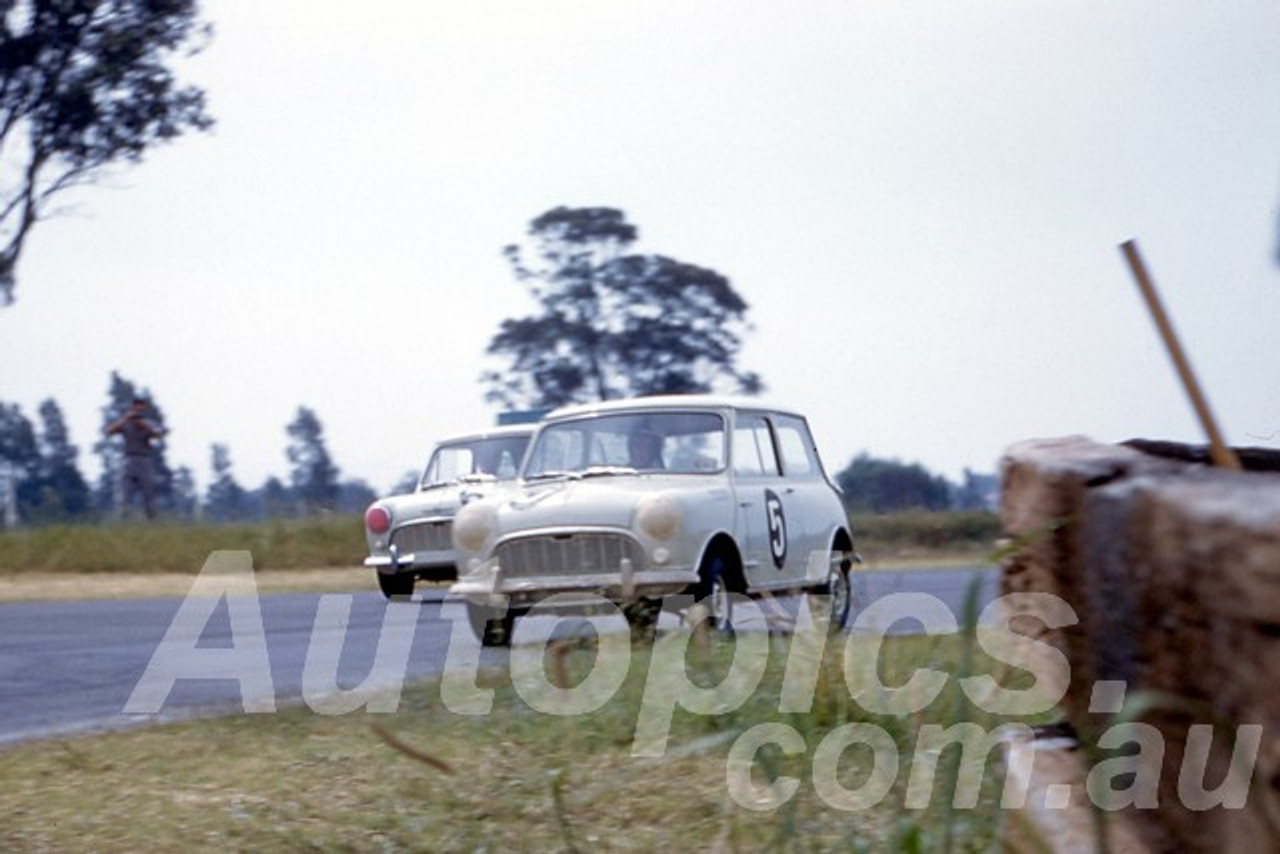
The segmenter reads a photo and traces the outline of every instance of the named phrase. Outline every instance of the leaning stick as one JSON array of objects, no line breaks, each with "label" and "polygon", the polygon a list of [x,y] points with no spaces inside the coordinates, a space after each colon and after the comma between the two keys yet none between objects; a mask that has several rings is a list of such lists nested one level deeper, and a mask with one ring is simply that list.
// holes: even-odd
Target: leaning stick
[{"label": "leaning stick", "polygon": [[380,723],[375,723],[371,727],[375,734],[379,736],[387,745],[413,759],[444,773],[453,774],[453,768],[447,763],[405,742]]},{"label": "leaning stick", "polygon": [[1223,468],[1238,470],[1242,467],[1236,454],[1225,442],[1190,365],[1152,281],[1139,254],[1136,241],[1130,240],[1121,244],[1121,248],[1186,392],[1210,443],[1210,455],[1214,464]]}]

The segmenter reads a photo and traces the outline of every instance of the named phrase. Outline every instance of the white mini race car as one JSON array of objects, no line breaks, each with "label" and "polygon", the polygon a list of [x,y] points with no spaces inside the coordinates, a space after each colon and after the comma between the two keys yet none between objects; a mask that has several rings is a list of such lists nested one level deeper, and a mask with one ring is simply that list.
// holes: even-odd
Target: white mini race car
[{"label": "white mini race car", "polygon": [[533,607],[588,611],[602,603],[622,609],[634,631],[651,633],[666,598],[685,593],[704,603],[718,630],[731,630],[731,594],[761,595],[804,592],[823,595],[833,628],[845,627],[851,612],[850,567],[858,558],[840,494],[825,474],[804,416],[757,401],[692,395],[639,398],[570,407],[548,414],[535,433],[516,487],[465,505],[453,521],[453,539],[460,575],[449,594],[465,600],[473,629],[484,646],[509,644],[515,620]]}]

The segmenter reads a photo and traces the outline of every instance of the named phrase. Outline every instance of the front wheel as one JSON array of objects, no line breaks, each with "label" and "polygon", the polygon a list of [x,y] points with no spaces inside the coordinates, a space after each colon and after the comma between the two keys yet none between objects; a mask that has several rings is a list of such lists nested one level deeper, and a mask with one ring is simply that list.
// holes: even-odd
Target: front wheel
[{"label": "front wheel", "polygon": [[484,647],[503,647],[511,645],[516,616],[512,610],[504,611],[468,602],[466,604],[469,623],[476,637]]},{"label": "front wheel", "polygon": [[714,554],[706,558],[699,572],[699,582],[695,598],[697,602],[707,609],[707,616],[713,629],[718,633],[725,636],[731,636],[735,633],[732,621],[732,599],[725,575],[726,565],[722,557]]},{"label": "front wheel", "polygon": [[377,577],[380,589],[387,599],[400,598],[407,598],[412,596],[416,578],[411,574],[404,573],[394,574],[385,574],[378,572]]}]

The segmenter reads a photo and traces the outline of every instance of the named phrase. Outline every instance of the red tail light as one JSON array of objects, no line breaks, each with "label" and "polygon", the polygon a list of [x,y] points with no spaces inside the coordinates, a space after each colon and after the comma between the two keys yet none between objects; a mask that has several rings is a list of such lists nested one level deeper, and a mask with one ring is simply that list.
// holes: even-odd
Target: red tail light
[{"label": "red tail light", "polygon": [[391,523],[391,517],[389,512],[383,507],[375,505],[369,508],[365,514],[365,524],[368,530],[375,534],[381,534],[385,533],[390,529]]}]

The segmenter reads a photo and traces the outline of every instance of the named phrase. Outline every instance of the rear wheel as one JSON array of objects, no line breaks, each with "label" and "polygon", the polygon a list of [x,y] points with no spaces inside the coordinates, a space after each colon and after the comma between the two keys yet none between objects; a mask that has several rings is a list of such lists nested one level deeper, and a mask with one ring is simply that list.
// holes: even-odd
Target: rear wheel
[{"label": "rear wheel", "polygon": [[377,573],[378,583],[382,592],[387,599],[398,598],[408,598],[413,594],[416,578],[411,574],[404,573],[396,574],[389,574]]},{"label": "rear wheel", "polygon": [[837,549],[831,555],[829,575],[825,584],[811,592],[809,603],[812,614],[820,612],[829,614],[829,630],[833,633],[838,633],[847,627],[853,608],[853,595],[849,572],[851,564],[851,557],[848,551]]},{"label": "rear wheel", "polygon": [[470,625],[481,645],[487,647],[502,647],[511,645],[516,615],[510,610],[504,611],[467,602],[467,612]]}]

